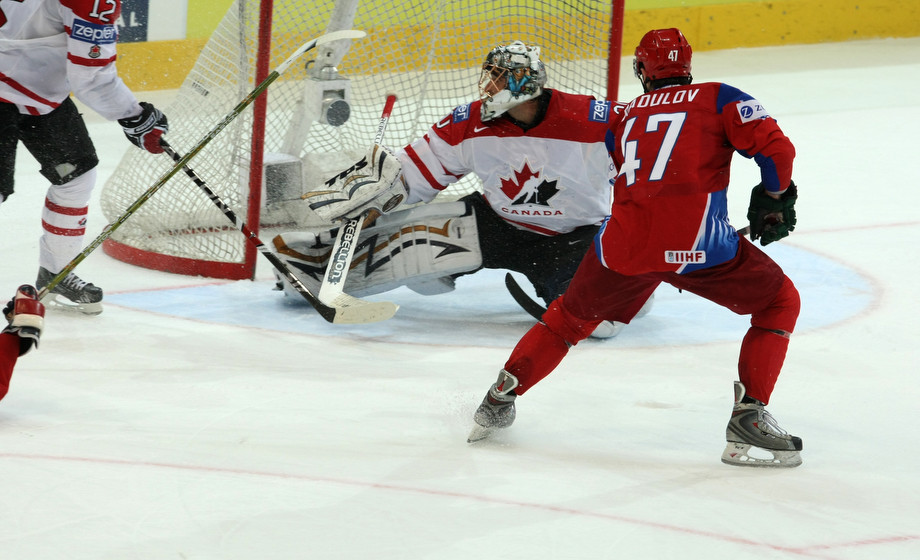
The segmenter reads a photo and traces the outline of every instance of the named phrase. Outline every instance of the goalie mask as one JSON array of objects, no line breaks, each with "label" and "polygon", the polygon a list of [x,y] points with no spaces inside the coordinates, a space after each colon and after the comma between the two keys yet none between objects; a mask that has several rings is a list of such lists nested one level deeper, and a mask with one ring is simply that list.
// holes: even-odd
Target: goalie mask
[{"label": "goalie mask", "polygon": [[528,46],[520,41],[515,41],[509,45],[496,47],[489,52],[483,65],[479,85],[481,103],[481,120],[486,121],[499,116],[511,108],[540,95],[546,82],[547,77],[544,64],[540,59],[540,47]]}]

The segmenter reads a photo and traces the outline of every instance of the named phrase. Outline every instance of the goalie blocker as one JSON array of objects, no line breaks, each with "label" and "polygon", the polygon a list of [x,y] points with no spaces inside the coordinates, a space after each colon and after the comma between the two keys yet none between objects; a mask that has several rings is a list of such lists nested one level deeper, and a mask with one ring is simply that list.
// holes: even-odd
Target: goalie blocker
[{"label": "goalie blocker", "polygon": [[[474,210],[462,201],[446,203],[435,203],[398,211],[382,216],[371,226],[361,231],[352,264],[344,288],[345,293],[358,297],[385,292],[404,285],[423,295],[435,295],[453,290],[453,276],[478,270],[483,265]],[[274,250],[278,255],[308,288],[319,290],[338,230],[327,226],[279,234],[273,240]],[[276,288],[284,291],[286,295],[296,295],[293,286],[276,272]]]}]

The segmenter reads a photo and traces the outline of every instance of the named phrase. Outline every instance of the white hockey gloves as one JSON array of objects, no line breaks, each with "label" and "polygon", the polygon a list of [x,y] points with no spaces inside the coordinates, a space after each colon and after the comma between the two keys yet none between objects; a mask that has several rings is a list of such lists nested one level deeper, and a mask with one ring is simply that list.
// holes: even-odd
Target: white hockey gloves
[{"label": "white hockey gloves", "polygon": [[38,292],[32,285],[23,285],[18,288],[14,297],[6,306],[3,311],[5,317],[9,324],[1,332],[16,334],[20,339],[20,355],[27,353],[33,346],[37,346],[43,329],[45,309],[43,304],[38,299]]},{"label": "white hockey gloves", "polygon": [[401,164],[392,152],[380,145],[374,144],[362,159],[348,169],[329,179],[320,188],[302,195],[312,210],[321,218],[329,223],[356,218],[371,210],[387,213],[398,207],[408,197],[407,189],[401,178]]}]

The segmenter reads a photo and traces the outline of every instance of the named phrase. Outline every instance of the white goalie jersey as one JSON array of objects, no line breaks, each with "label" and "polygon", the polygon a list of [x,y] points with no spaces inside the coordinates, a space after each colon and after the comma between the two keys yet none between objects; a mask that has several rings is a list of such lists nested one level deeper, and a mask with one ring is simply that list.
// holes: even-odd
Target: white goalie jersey
[{"label": "white goalie jersey", "polygon": [[580,226],[600,224],[610,212],[612,164],[604,141],[609,125],[621,113],[622,105],[598,100],[590,96],[572,94],[546,89],[551,94],[545,117],[539,124],[525,131],[505,117],[481,122],[479,101],[457,107],[452,113],[433,126],[426,135],[397,152],[409,191],[408,203],[426,202],[467,174],[474,173],[482,180],[484,197],[496,213],[515,227],[546,235],[566,233]]}]

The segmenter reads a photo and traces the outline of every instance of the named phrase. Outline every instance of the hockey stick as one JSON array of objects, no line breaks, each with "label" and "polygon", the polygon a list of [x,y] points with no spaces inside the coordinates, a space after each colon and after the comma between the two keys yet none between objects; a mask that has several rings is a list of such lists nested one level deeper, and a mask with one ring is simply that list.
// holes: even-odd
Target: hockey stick
[{"label": "hockey stick", "polygon": [[[358,242],[358,238],[365,220],[369,213],[350,220],[339,229],[318,295],[319,300],[325,305],[338,309],[345,307],[377,305],[354,297],[344,293],[344,286]],[[397,97],[392,93],[388,93],[385,104],[374,140],[375,144],[381,144],[383,140],[383,135]],[[392,303],[387,303],[392,309],[391,317],[399,307]]]},{"label": "hockey stick", "polygon": [[529,314],[538,321],[542,321],[542,316],[547,309],[534,300],[523,290],[510,273],[506,273],[505,278],[505,285],[509,292],[517,303]]},{"label": "hockey stick", "polygon": [[[183,170],[192,180],[225,215],[246,238],[284,277],[294,288],[301,295],[315,308],[324,319],[332,323],[344,324],[373,322],[390,318],[395,311],[390,309],[393,304],[363,302],[367,305],[344,306],[336,308],[325,305],[314,295],[280,258],[269,249],[237,216],[220,198],[188,165],[184,165]],[[164,150],[174,161],[179,162],[183,158],[164,140],[160,140]]]},{"label": "hockey stick", "polygon": [[367,33],[357,30],[342,30],[323,35],[304,44],[300,47],[274,70],[213,128],[167,172],[163,175],[150,187],[113,222],[106,225],[98,237],[65,266],[50,282],[39,291],[39,301],[43,298],[109,237],[167,182],[238,116],[284,72],[301,56],[318,45],[337,40],[363,37]]}]

